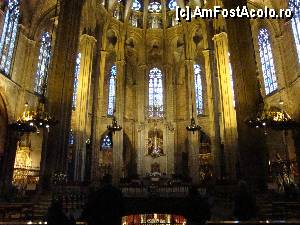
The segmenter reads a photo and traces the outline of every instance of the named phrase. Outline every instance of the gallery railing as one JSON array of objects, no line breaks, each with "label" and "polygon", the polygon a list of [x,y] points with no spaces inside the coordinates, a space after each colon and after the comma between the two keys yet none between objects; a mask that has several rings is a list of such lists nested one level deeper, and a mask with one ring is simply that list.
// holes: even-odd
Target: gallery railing
[{"label": "gallery railing", "polygon": [[186,185],[170,186],[139,186],[125,185],[121,185],[120,188],[124,197],[149,197],[153,196],[162,197],[184,197],[188,196],[190,186]]}]

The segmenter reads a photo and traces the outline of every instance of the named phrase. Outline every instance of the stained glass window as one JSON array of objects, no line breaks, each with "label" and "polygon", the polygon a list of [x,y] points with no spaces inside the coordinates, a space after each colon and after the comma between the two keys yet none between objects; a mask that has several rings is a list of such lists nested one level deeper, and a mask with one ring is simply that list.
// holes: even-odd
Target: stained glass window
[{"label": "stained glass window", "polygon": [[141,6],[142,7],[140,2],[138,0],[134,0],[132,4],[132,9],[136,11],[137,11],[141,10]]},{"label": "stained glass window", "polygon": [[298,60],[300,63],[300,0],[290,0],[289,3],[289,8],[293,11],[292,26],[293,33],[296,46],[296,48],[298,55]]},{"label": "stained glass window", "polygon": [[169,9],[171,10],[175,10],[177,5],[176,0],[170,0],[168,6]]},{"label": "stained glass window", "polygon": [[149,117],[163,117],[163,79],[161,70],[157,68],[153,68],[150,70],[149,79]]},{"label": "stained glass window", "polygon": [[72,128],[69,132],[68,144],[70,145],[74,145],[75,140]]},{"label": "stained glass window", "polygon": [[263,28],[259,30],[258,40],[260,56],[262,66],[263,78],[264,80],[265,92],[267,95],[275,91],[278,87],[275,69],[273,56],[272,49],[270,41],[270,36],[268,30],[265,28]]},{"label": "stained glass window", "polygon": [[195,91],[196,105],[197,115],[202,115],[204,112],[203,95],[202,78],[201,73],[201,68],[199,64],[195,64],[194,67],[194,71],[195,87]]},{"label": "stained glass window", "polygon": [[155,2],[156,1],[149,3],[149,4],[148,8],[149,12],[153,13],[157,13],[161,11],[161,4],[159,2]]},{"label": "stained glass window", "polygon": [[35,87],[35,92],[36,92],[40,94],[44,94],[47,84],[48,70],[50,62],[51,56],[51,37],[49,33],[47,32],[43,32],[41,36],[40,42],[40,46],[38,62],[36,74]]},{"label": "stained glass window", "polygon": [[12,61],[12,59],[14,51],[18,28],[18,23],[20,15],[19,6],[19,0],[9,0],[8,7],[5,16],[3,29],[1,38],[0,43],[0,71],[6,75],[8,76],[10,72]]},{"label": "stained glass window", "polygon": [[73,90],[72,107],[74,111],[76,107],[76,105],[78,92],[79,76],[81,60],[81,53],[78,53],[76,59],[75,69],[74,76],[74,85]]},{"label": "stained glass window", "polygon": [[110,72],[109,83],[108,103],[108,115],[112,116],[114,114],[115,108],[116,90],[116,81],[117,69],[115,65],[114,64],[111,68]]},{"label": "stained glass window", "polygon": [[101,149],[105,150],[106,149],[111,149],[113,147],[112,136],[109,132],[108,134],[107,134],[102,138],[101,143]]}]

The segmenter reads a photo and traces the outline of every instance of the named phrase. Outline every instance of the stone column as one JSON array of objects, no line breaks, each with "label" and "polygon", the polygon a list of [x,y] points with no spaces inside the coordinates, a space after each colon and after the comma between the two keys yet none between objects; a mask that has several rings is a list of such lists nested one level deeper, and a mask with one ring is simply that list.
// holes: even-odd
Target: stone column
[{"label": "stone column", "polygon": [[125,92],[125,62],[124,60],[120,60],[116,62],[117,74],[116,98],[116,111],[115,115],[118,122],[123,128],[121,131],[117,131],[113,136],[113,163],[112,167],[113,175],[113,183],[116,184],[118,183],[123,174],[122,174],[124,169],[123,166],[123,148],[124,124],[124,114]]},{"label": "stone column", "polygon": [[224,146],[224,156],[226,168],[226,175],[231,179],[235,179],[236,148],[237,144],[237,133],[236,112],[234,106],[234,98],[231,84],[230,71],[230,67],[229,54],[227,34],[224,32],[215,35],[213,39],[215,47],[215,54],[217,65],[220,100],[219,103],[221,113],[220,124],[221,137],[221,141]]},{"label": "stone column", "polygon": [[[267,168],[266,155],[265,138],[262,130],[250,128],[245,124],[245,120],[258,112],[260,100],[260,95],[257,83],[257,67],[255,58],[255,54],[251,32],[250,20],[244,18],[242,19],[230,19],[226,20],[227,24],[228,35],[231,57],[231,61],[233,68],[234,84],[236,99],[237,123],[239,137],[238,142],[238,147],[240,158],[241,177],[260,187],[265,187]],[[247,5],[247,0],[224,0],[225,8],[235,8],[238,6]]]},{"label": "stone column", "polygon": [[90,137],[88,135],[88,114],[89,110],[88,108],[90,104],[91,86],[92,71],[94,51],[96,40],[93,36],[90,36],[86,34],[82,34],[80,38],[80,47],[79,47],[81,55],[80,70],[78,78],[78,87],[76,108],[75,115],[75,124],[74,129],[76,146],[75,173],[75,180],[83,181],[85,172],[86,143]]},{"label": "stone column", "polygon": [[105,111],[105,107],[103,107],[106,103],[104,98],[105,84],[105,72],[106,58],[108,53],[104,50],[101,50],[98,52],[99,60],[97,71],[98,74],[96,78],[95,84],[94,95],[95,96],[94,100],[93,125],[92,149],[91,164],[91,181],[99,181],[99,171],[100,143],[102,132],[101,128],[103,125],[103,118],[107,116],[107,112]]},{"label": "stone column", "polygon": [[165,70],[165,87],[164,91],[165,99],[166,104],[164,105],[164,109],[166,112],[166,132],[167,136],[163,138],[166,143],[167,148],[163,151],[166,155],[166,165],[167,163],[166,171],[169,176],[175,173],[175,134],[174,129],[175,131],[174,118],[174,84],[173,77],[172,68],[169,64],[164,66]]},{"label": "stone column", "polygon": [[216,120],[216,114],[215,110],[214,103],[216,100],[214,94],[214,75],[212,72],[213,68],[212,67],[212,63],[214,59],[211,50],[205,50],[201,53],[203,53],[205,65],[205,71],[207,95],[208,107],[208,114],[210,126],[210,131],[211,147],[212,159],[214,164],[214,168],[215,178],[220,177],[220,166],[221,160],[219,142],[220,144],[220,136],[218,120]]},{"label": "stone column", "polygon": [[[198,148],[199,150],[198,138],[199,134],[197,130],[196,132],[188,132],[188,140],[189,144],[188,151],[188,164],[190,177],[191,177],[194,184],[198,184],[200,182],[199,178],[199,153]],[[194,61],[189,59],[185,61],[187,74],[187,78],[188,82],[187,83],[188,103],[189,109],[188,107],[189,113],[188,112],[189,117],[187,126],[190,122],[190,120],[193,116],[197,124],[198,123],[196,109],[195,99],[195,95],[194,72]]]},{"label": "stone column", "polygon": [[145,129],[145,114],[149,112],[144,111],[146,106],[145,103],[145,91],[147,90],[145,86],[146,82],[145,80],[146,78],[146,72],[147,66],[144,64],[142,64],[138,66],[138,75],[136,92],[136,105],[138,106],[137,111],[137,122],[138,120],[137,129],[137,172],[138,174],[143,176],[145,171],[144,170],[145,140],[147,136]]},{"label": "stone column", "polygon": [[50,178],[54,171],[61,171],[66,173],[67,164],[68,138],[70,128],[70,124],[72,107],[72,101],[74,77],[74,71],[79,39],[81,11],[83,0],[60,0],[60,9],[56,39],[53,53],[53,57],[48,79],[48,109],[53,116],[58,120],[58,124],[50,130],[46,159],[46,177]]}]

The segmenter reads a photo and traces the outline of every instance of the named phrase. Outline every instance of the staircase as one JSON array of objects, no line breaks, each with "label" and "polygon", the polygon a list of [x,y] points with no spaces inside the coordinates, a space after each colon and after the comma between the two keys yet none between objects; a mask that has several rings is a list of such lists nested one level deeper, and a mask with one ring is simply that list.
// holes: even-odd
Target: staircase
[{"label": "staircase", "polygon": [[49,206],[50,207],[52,200],[52,195],[49,193],[47,193],[39,196],[37,201],[35,205],[34,203],[33,210],[33,219],[40,220],[44,220],[47,214],[48,210]]}]

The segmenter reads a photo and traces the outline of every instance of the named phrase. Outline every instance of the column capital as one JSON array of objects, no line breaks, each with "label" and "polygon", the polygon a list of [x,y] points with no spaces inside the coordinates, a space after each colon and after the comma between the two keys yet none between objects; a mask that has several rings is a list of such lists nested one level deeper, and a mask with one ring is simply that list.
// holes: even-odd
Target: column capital
[{"label": "column capital", "polygon": [[214,40],[212,41],[216,41],[221,40],[225,38],[228,39],[228,36],[226,32],[221,32],[216,34],[215,34],[212,39]]},{"label": "column capital", "polygon": [[82,34],[80,37],[80,43],[83,41],[88,41],[96,43],[97,41],[95,37],[87,34]]},{"label": "column capital", "polygon": [[147,65],[145,64],[141,64],[137,66],[142,69],[147,67]]},{"label": "column capital", "polygon": [[123,59],[119,60],[117,60],[116,63],[117,66],[122,66],[126,64],[126,61]]},{"label": "column capital", "polygon": [[202,52],[204,56],[210,55],[210,53],[214,52],[210,49],[204,49]]}]

